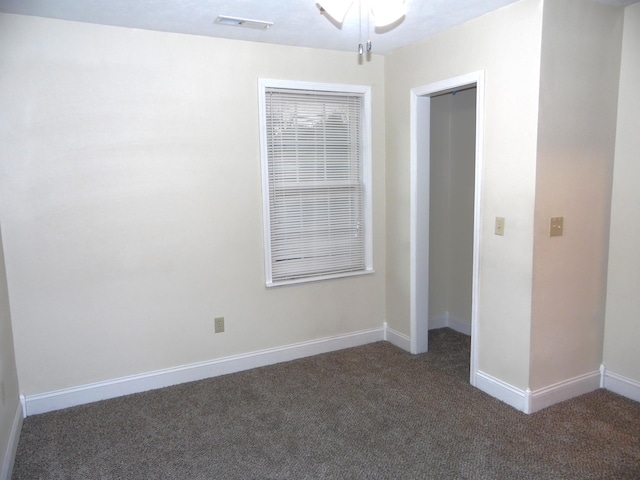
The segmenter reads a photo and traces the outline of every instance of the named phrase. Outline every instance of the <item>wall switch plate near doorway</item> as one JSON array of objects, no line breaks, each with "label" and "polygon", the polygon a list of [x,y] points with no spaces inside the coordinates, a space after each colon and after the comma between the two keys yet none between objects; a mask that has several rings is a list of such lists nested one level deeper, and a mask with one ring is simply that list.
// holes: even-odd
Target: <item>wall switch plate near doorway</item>
[{"label": "wall switch plate near doorway", "polygon": [[550,220],[550,235],[551,237],[558,236],[562,236],[563,234],[563,217],[551,217]]}]

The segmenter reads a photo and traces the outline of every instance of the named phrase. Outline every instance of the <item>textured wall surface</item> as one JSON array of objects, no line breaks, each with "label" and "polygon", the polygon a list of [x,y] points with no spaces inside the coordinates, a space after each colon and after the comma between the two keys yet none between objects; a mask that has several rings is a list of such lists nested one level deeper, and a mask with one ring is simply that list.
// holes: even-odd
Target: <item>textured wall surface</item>
[{"label": "textured wall surface", "polygon": [[[0,186],[0,197],[17,360],[22,392],[28,395],[378,327],[384,323],[384,74],[382,57],[376,56],[361,65],[353,54],[85,24],[3,14],[0,18],[0,109],[8,122],[0,131],[5,159]],[[257,78],[372,85],[374,274],[274,289],[265,289]],[[214,335],[213,318],[225,315],[226,333]]]},{"label": "textured wall surface", "polygon": [[[533,225],[538,97],[542,12],[542,0],[524,0],[385,56],[387,136],[387,321],[395,329],[408,334],[410,317],[410,271],[409,267],[410,235],[410,89],[477,71],[485,72],[485,92],[478,92],[485,100],[484,137],[484,153],[481,229],[478,368],[519,388],[526,388],[528,380],[532,267]],[[506,236],[499,237],[493,234],[495,216],[505,217],[508,225]]]},{"label": "textured wall surface", "polygon": [[2,233],[0,229],[0,476],[8,469],[10,458],[4,457],[13,453],[7,449],[14,447],[9,444],[19,404],[19,388],[14,351],[14,346],[7,284],[3,252]]},{"label": "textured wall surface", "polygon": [[640,174],[639,154],[640,150],[640,89],[640,57],[637,52],[640,41],[640,3],[625,8],[618,108],[616,147],[614,171],[612,208],[604,350],[604,362],[608,370],[640,383],[640,349],[637,344],[640,337],[640,225],[637,214],[640,207],[640,190],[637,185]]}]

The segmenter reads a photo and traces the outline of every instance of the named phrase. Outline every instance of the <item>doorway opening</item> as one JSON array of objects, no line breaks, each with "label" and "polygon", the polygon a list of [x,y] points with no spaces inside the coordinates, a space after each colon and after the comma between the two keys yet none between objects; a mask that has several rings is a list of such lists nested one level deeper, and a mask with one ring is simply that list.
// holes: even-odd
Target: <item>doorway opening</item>
[{"label": "doorway opening", "polygon": [[[411,90],[411,222],[410,255],[410,344],[412,353],[425,353],[428,349],[428,333],[431,321],[433,327],[447,326],[471,335],[470,384],[475,385],[478,345],[479,242],[480,235],[482,168],[482,150],[484,107],[484,72],[476,72],[416,88]],[[459,143],[451,138],[454,132],[461,129],[473,131]],[[449,157],[460,154],[468,159],[464,162],[449,162]],[[475,118],[468,119],[469,104],[475,108]]]}]

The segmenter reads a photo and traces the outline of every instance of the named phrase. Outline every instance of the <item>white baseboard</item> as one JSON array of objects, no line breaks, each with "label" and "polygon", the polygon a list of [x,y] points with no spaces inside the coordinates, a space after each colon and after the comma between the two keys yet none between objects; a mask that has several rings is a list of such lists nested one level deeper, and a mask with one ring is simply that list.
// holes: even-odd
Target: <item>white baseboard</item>
[{"label": "white baseboard", "polygon": [[517,388],[484,372],[478,370],[475,373],[475,387],[495,398],[521,411],[526,413],[527,403],[527,392]]},{"label": "white baseboard", "polygon": [[481,371],[477,371],[475,377],[475,386],[486,393],[498,399],[527,414],[531,414],[557,403],[573,398],[600,388],[600,372],[596,371],[557,383],[544,388],[533,391],[528,389],[524,390],[517,388]]},{"label": "white baseboard", "polygon": [[384,339],[388,341],[392,344],[410,353],[410,337],[391,328],[390,329],[385,321],[384,326]]},{"label": "white baseboard", "polygon": [[243,354],[136,375],[35,395],[26,395],[25,400],[25,416],[38,414],[125,395],[137,393],[250,369],[357,346],[384,340],[384,327],[352,333]]},{"label": "white baseboard", "polygon": [[602,373],[602,387],[608,390],[633,400],[639,402],[640,402],[640,382],[609,371],[603,365],[601,369]]},{"label": "white baseboard", "polygon": [[21,430],[23,422],[23,414],[21,405],[18,402],[16,409],[10,433],[6,450],[2,457],[2,463],[0,466],[0,480],[10,480],[12,473],[17,449]]},{"label": "white baseboard", "polygon": [[429,319],[429,330],[448,327],[458,332],[462,333],[466,335],[471,336],[471,321],[462,320],[453,316],[447,312],[444,314],[435,316]]},{"label": "white baseboard", "polygon": [[462,320],[449,315],[449,328],[450,328],[456,331],[464,334],[471,337],[471,322]]},{"label": "white baseboard", "polygon": [[554,384],[544,388],[529,392],[529,407],[525,413],[533,413],[552,405],[578,396],[599,389],[601,375],[599,370],[576,377]]}]

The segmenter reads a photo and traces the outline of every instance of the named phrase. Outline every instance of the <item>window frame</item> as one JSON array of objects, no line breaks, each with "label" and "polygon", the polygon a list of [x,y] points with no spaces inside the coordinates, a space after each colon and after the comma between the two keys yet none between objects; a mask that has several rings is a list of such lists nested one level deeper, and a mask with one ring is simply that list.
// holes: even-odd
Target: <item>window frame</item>
[{"label": "window frame", "polygon": [[[305,283],[336,278],[341,278],[373,273],[372,222],[372,164],[371,103],[371,87],[363,85],[334,84],[270,79],[258,78],[259,102],[261,168],[263,215],[263,226],[265,277],[267,287]],[[364,266],[362,270],[343,272],[332,274],[320,274],[285,280],[273,280],[272,263],[269,185],[269,166],[266,112],[266,89],[276,89],[334,93],[356,94],[362,98],[361,139],[362,150],[361,155],[362,182],[364,190],[363,201],[364,243]]]}]

